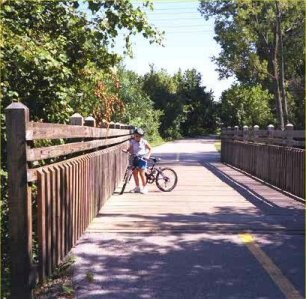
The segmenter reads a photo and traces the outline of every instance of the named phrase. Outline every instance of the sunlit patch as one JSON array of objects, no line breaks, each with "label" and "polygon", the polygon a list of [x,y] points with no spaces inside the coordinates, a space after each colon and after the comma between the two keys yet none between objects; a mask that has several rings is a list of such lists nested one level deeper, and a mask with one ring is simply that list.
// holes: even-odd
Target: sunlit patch
[{"label": "sunlit patch", "polygon": [[252,235],[247,233],[243,233],[245,234],[240,234],[240,237],[244,243],[251,243],[255,241]]}]

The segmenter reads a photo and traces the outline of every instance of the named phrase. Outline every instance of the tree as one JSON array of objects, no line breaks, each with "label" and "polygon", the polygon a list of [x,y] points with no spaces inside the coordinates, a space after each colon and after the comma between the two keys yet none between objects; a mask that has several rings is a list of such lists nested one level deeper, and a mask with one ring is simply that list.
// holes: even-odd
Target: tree
[{"label": "tree", "polygon": [[154,108],[154,103],[149,97],[142,89],[142,83],[143,79],[134,72],[132,71],[127,71],[121,68],[118,75],[120,79],[121,85],[119,95],[125,104],[125,110],[123,113],[116,115],[114,121],[119,120],[122,122],[134,125],[134,126],[143,128],[146,133],[147,139],[152,142],[160,139],[159,131],[158,131],[160,124],[160,119],[162,115],[162,111]]},{"label": "tree", "polygon": [[154,66],[152,66],[150,72],[144,75],[143,82],[143,90],[150,98],[153,101],[155,109],[160,109],[163,113],[161,117],[161,124],[159,130],[162,137],[167,138],[181,138],[181,132],[180,127],[182,122],[185,120],[183,111],[183,107],[184,103],[177,95],[177,91],[178,85],[176,81],[164,70],[158,71],[154,70]]},{"label": "tree", "polygon": [[216,127],[216,113],[215,104],[213,100],[212,94],[205,91],[205,87],[201,85],[202,77],[200,73],[195,69],[185,71],[182,77],[179,81],[178,93],[184,100],[184,110],[186,114],[185,120],[181,127],[183,135],[187,136],[198,135],[202,135],[209,132],[211,133],[215,131]]},{"label": "tree", "polygon": [[154,106],[163,112],[161,119],[160,134],[166,138],[178,138],[182,136],[187,136],[202,135],[209,132],[213,132],[216,128],[216,107],[211,94],[206,92],[204,87],[201,84],[202,76],[195,69],[187,70],[184,73],[180,70],[172,76],[163,70],[157,71],[152,67],[150,72],[144,76],[143,90],[147,93],[154,103]]},{"label": "tree", "polygon": [[[294,1],[277,0],[259,1],[252,0],[248,1],[219,0],[215,1],[202,0],[199,9],[205,18],[215,16],[215,23],[216,41],[220,44],[222,49],[219,56],[215,58],[221,78],[235,75],[239,82],[246,84],[260,84],[274,94],[275,102],[273,111],[278,115],[278,125],[283,129],[285,121],[297,120],[300,124],[305,122],[300,118],[293,116],[295,105],[301,106],[300,102],[304,99],[300,96],[291,102],[286,103],[291,94],[290,83],[296,77],[301,78],[300,70],[304,70],[304,25],[304,13],[305,9],[304,2],[300,0]],[[303,83],[297,88],[302,91]]]},{"label": "tree", "polygon": [[222,121],[225,127],[230,126],[232,127],[238,125],[241,129],[244,125],[251,126],[258,125],[261,127],[265,127],[269,124],[274,123],[273,115],[270,109],[270,103],[273,97],[267,90],[263,90],[260,85],[250,87],[242,85],[235,84],[230,88],[222,93],[221,99],[220,112],[221,121]]},{"label": "tree", "polygon": [[111,47],[114,43],[119,31],[124,29],[127,34],[126,39],[126,52],[130,50],[129,35],[139,33],[152,42],[160,42],[161,37],[156,28],[150,25],[142,8],[151,5],[147,0],[143,6],[135,6],[130,1],[124,0],[119,2],[115,0],[97,1],[83,1],[92,12],[92,18],[88,18],[80,9],[77,1],[24,1],[20,0],[10,1],[3,0],[1,4],[0,16],[1,22],[0,58],[1,62],[1,124],[1,210],[2,276],[2,294],[6,295],[7,286],[3,281],[7,279],[8,268],[7,243],[7,183],[6,160],[6,144],[4,110],[12,101],[21,101],[30,108],[31,119],[52,122],[67,122],[74,112],[78,112],[86,116],[93,113],[93,109],[99,104],[99,98],[94,94],[99,82],[107,80],[111,68],[119,62],[121,57],[111,52]]}]

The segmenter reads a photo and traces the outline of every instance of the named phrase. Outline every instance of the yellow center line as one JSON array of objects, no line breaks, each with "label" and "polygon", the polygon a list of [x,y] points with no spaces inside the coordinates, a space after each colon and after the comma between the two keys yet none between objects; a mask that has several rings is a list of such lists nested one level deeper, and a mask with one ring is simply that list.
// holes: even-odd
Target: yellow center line
[{"label": "yellow center line", "polygon": [[285,296],[288,299],[303,299],[303,298],[293,285],[284,275],[281,271],[273,262],[268,255],[266,255],[264,251],[255,243],[254,237],[251,234],[245,233],[239,235],[242,241],[247,247],[263,267],[269,275]]}]

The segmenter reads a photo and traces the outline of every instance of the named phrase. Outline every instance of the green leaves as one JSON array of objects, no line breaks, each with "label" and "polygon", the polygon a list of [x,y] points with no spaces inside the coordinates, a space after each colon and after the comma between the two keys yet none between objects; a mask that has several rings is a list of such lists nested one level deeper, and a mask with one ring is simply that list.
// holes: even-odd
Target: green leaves
[{"label": "green leaves", "polygon": [[305,52],[304,25],[305,5],[303,0],[277,0],[257,1],[253,0],[241,1],[221,0],[217,1],[201,0],[200,5],[200,12],[206,18],[215,17],[215,40],[221,45],[221,51],[218,56],[214,57],[221,78],[235,76],[240,83],[251,86],[259,84],[275,96],[275,101],[272,105],[274,114],[278,110],[279,123],[282,124],[281,108],[281,101],[285,107],[286,98],[290,98],[294,94],[294,100],[289,107],[289,117],[291,122],[295,122],[295,126],[304,127],[304,118],[297,113],[292,114],[294,107],[304,105],[304,84],[294,84],[297,77],[299,82],[305,81],[305,64],[304,60]]},{"label": "green leaves", "polygon": [[265,90],[259,85],[251,87],[248,86],[235,84],[229,89],[222,94],[221,105],[221,120],[225,127],[230,126],[237,126],[241,127],[245,125],[250,126],[259,125],[261,128],[265,128],[268,124],[275,123],[272,112],[270,108],[271,102],[273,100],[273,96],[266,90]]}]

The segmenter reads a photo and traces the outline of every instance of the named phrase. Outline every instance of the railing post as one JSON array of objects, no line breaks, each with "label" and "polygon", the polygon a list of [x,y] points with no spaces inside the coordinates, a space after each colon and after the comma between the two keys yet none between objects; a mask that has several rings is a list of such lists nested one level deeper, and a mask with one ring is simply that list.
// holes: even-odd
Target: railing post
[{"label": "railing post", "polygon": [[257,142],[258,139],[259,127],[258,125],[254,125],[253,130],[253,138],[254,142]]},{"label": "railing post", "polygon": [[234,139],[238,139],[238,136],[239,126],[234,126]]},{"label": "railing post", "polygon": [[114,122],[111,121],[109,124],[109,128],[114,129],[116,127]]},{"label": "railing post", "polygon": [[[84,124],[84,118],[80,115],[82,114],[76,113],[74,114],[70,117],[70,125],[76,125],[83,126]],[[70,139],[70,141],[80,142],[84,139],[80,138],[76,138],[78,139]]]},{"label": "railing post", "polygon": [[231,126],[228,126],[226,129],[226,138],[228,139],[232,139],[233,136],[231,134],[232,129]]},{"label": "railing post", "polygon": [[285,126],[286,138],[286,145],[288,146],[292,146],[293,142],[293,131],[294,127],[292,123],[291,125],[290,123]]},{"label": "railing post", "polygon": [[11,298],[16,299],[23,298],[27,299],[32,297],[32,213],[31,190],[27,181],[27,163],[26,152],[27,148],[26,139],[26,127],[29,120],[29,109],[21,103],[16,102],[9,105],[5,110],[6,118],[8,165],[8,195],[9,217],[9,233],[10,257],[11,267],[10,271],[11,281]]},{"label": "railing post", "polygon": [[91,116],[89,116],[85,118],[84,121],[84,126],[95,127],[96,127],[96,120]]},{"label": "railing post", "polygon": [[73,114],[70,118],[70,124],[73,125],[78,125],[83,126],[84,120],[82,116],[78,113]]},{"label": "railing post", "polygon": [[271,143],[272,143],[272,142],[274,135],[274,125],[270,124],[270,126],[269,124],[267,128],[268,130],[268,142]]},{"label": "railing post", "polygon": [[248,126],[244,125],[246,126],[243,126],[243,140],[246,141],[248,140]]}]

